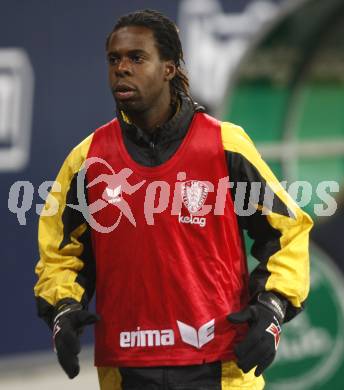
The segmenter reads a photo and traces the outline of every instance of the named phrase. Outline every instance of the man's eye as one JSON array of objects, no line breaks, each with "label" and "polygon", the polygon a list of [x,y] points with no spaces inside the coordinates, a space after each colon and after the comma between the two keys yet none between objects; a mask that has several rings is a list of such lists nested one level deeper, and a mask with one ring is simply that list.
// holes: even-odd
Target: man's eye
[{"label": "man's eye", "polygon": [[131,57],[132,61],[135,63],[141,63],[143,62],[143,58],[142,57],[138,55],[135,55]]},{"label": "man's eye", "polygon": [[119,58],[114,56],[109,56],[108,58],[108,62],[110,65],[114,65],[118,63],[119,62]]}]

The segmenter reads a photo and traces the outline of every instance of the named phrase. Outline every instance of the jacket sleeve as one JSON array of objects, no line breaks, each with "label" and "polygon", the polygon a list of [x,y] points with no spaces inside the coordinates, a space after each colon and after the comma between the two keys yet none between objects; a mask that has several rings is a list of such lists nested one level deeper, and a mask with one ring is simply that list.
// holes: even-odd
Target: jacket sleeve
[{"label": "jacket sleeve", "polygon": [[[38,279],[34,289],[39,314],[50,326],[55,305],[62,302],[77,301],[86,306],[93,295],[95,284],[95,263],[93,257],[91,243],[90,228],[81,212],[67,205],[78,205],[77,190],[77,174],[82,169],[92,138],[92,134],[75,148],[71,152],[64,162],[48,196],[39,220],[38,237],[40,258],[35,269]],[[55,211],[50,212],[55,204]]]},{"label": "jacket sleeve", "polygon": [[[289,320],[301,311],[309,292],[310,279],[309,262],[309,233],[313,225],[311,218],[298,207],[281,185],[261,157],[251,140],[241,127],[225,122],[221,124],[222,132],[222,139],[228,165],[230,181],[233,182],[232,194],[240,227],[245,230],[253,241],[251,253],[259,262],[258,266],[253,270],[250,276],[250,293],[253,300],[260,291],[271,291],[286,299],[287,307],[285,322]],[[247,187],[243,187],[241,183],[247,183]],[[243,209],[251,212],[242,212]]]}]

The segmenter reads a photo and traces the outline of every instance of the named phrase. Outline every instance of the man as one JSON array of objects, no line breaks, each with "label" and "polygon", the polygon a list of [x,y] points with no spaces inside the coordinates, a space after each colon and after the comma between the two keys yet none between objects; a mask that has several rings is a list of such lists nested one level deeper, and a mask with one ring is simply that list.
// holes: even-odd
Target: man
[{"label": "man", "polygon": [[[281,325],[301,311],[309,289],[308,234],[313,222],[291,200],[262,160],[248,136],[240,127],[219,121],[205,114],[203,108],[192,102],[188,87],[188,80],[182,68],[183,54],[176,26],[159,12],[145,10],[124,16],[118,21],[106,42],[110,84],[117,106],[117,118],[98,129],[73,150],[64,162],[56,181],[61,184],[61,191],[53,188],[46,202],[46,210],[57,198],[60,207],[54,216],[40,218],[39,231],[40,260],[36,268],[38,279],[35,289],[39,313],[52,329],[58,360],[71,379],[78,374],[79,333],[85,325],[95,323],[95,364],[98,368],[101,389],[263,389],[262,371],[273,361],[278,345]],[[256,269],[248,276],[242,233],[245,229],[253,240],[252,253],[260,262]],[[87,311],[87,307],[95,288],[97,316]],[[79,207],[83,181],[88,210]],[[255,183],[261,187],[255,200],[249,197]]]}]

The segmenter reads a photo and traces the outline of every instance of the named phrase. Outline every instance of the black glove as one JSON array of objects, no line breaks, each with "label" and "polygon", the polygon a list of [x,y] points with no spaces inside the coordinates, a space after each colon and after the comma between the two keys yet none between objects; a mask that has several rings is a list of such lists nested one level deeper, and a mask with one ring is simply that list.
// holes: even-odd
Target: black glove
[{"label": "black glove", "polygon": [[255,376],[259,376],[274,360],[279,342],[281,330],[281,325],[283,321],[287,304],[286,301],[279,298],[274,294],[269,292],[259,293],[256,303],[251,305],[239,312],[231,314],[227,318],[231,323],[239,324],[247,322],[249,326],[249,330],[244,340],[234,346],[234,351],[237,357],[237,364],[245,374],[255,367]]},{"label": "black glove", "polygon": [[57,310],[53,323],[53,334],[54,348],[60,364],[70,379],[71,379],[78,375],[79,371],[79,366],[78,355],[80,351],[80,342],[79,337],[82,332],[84,326],[92,324],[99,320],[98,316],[83,309],[82,304],[77,303],[61,305]]}]

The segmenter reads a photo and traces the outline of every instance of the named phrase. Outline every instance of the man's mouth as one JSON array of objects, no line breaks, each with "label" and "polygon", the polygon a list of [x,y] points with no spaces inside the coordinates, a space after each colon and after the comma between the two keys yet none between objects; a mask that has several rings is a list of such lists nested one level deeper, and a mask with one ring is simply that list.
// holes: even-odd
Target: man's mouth
[{"label": "man's mouth", "polygon": [[136,93],[136,88],[126,84],[118,84],[117,86],[112,89],[114,95],[116,99],[121,100],[126,100],[130,99],[134,97]]}]

